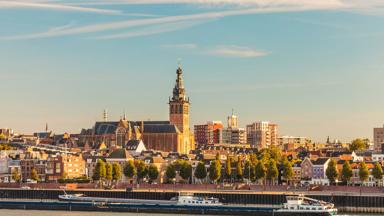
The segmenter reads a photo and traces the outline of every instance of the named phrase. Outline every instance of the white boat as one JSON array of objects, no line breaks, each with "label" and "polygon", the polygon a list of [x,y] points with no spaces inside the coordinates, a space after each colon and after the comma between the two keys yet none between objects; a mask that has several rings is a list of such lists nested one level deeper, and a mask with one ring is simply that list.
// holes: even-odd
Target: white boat
[{"label": "white boat", "polygon": [[219,199],[211,197],[212,198],[202,197],[198,197],[190,195],[183,195],[181,196],[176,197],[173,199],[177,200],[177,205],[192,206],[220,206],[224,205],[219,201]]},{"label": "white boat", "polygon": [[283,208],[276,210],[276,212],[281,213],[290,213],[293,215],[301,215],[305,214],[305,215],[309,214],[318,215],[335,215],[337,214],[337,210],[334,206],[334,204],[327,202],[306,197],[302,195],[298,195],[294,196],[286,196],[287,202],[283,204]]}]

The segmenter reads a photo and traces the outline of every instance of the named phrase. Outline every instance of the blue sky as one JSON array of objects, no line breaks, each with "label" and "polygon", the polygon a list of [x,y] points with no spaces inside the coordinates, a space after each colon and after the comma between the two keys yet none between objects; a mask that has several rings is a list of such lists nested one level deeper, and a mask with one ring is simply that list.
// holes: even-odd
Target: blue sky
[{"label": "blue sky", "polygon": [[372,137],[372,128],[384,124],[384,101],[381,95],[384,90],[384,5],[384,1],[336,0],[313,1],[309,0],[209,0],[205,1],[179,0],[92,0],[86,1],[32,0],[0,1],[0,44],[2,104],[0,108],[1,127],[10,127],[19,132],[28,133],[45,129],[45,121],[56,133],[68,131],[75,133],[101,119],[103,109],[108,108],[110,120],[118,120],[125,110],[129,119],[167,119],[167,102],[173,88],[178,58],[182,62],[187,90],[192,102],[191,124],[199,124],[211,120],[224,120],[233,108],[239,117],[242,126],[255,121],[263,120],[277,122],[281,135],[307,136],[316,141],[324,141],[328,135],[347,142],[356,137]]}]

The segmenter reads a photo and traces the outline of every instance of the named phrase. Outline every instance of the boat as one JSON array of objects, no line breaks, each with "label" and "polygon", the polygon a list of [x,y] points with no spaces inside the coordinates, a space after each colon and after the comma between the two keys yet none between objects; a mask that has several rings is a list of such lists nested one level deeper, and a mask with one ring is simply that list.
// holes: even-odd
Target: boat
[{"label": "boat", "polygon": [[81,202],[104,203],[121,203],[132,204],[155,205],[167,205],[190,206],[222,206],[223,204],[217,198],[209,197],[211,198],[205,197],[201,197],[190,195],[181,195],[174,197],[170,200],[161,200],[127,199],[114,198],[96,197],[89,197],[82,194],[68,194],[64,193],[63,195],[59,195],[58,198],[60,201],[75,202]]},{"label": "boat", "polygon": [[284,203],[282,208],[276,210],[275,212],[279,215],[283,214],[281,213],[287,213],[282,215],[314,215],[329,216],[336,215],[337,213],[337,209],[335,208],[333,203],[323,201],[307,197],[303,195],[291,195],[293,196],[288,196],[286,197],[287,201],[288,202]]}]

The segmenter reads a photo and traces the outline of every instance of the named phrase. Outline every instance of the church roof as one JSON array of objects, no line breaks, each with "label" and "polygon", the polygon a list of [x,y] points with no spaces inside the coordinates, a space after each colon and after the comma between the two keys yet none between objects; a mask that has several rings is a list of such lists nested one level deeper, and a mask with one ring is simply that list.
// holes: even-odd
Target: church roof
[{"label": "church roof", "polygon": [[116,131],[117,127],[119,123],[118,121],[116,122],[96,122],[95,125],[94,131],[95,135],[99,135],[114,134]]},{"label": "church roof", "polygon": [[148,124],[144,124],[144,133],[181,133],[175,125],[167,124],[163,124],[155,125],[157,124],[152,125]]}]

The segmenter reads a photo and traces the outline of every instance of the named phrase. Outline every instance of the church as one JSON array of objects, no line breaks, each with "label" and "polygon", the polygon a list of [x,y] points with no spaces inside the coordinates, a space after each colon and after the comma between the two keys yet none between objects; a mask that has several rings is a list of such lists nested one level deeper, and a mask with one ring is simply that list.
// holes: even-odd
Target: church
[{"label": "church", "polygon": [[170,152],[178,152],[183,154],[187,154],[194,149],[194,137],[190,130],[190,113],[189,115],[190,103],[189,98],[187,97],[184,85],[182,68],[179,66],[176,72],[177,77],[172,96],[169,100],[169,121],[129,121],[125,115],[120,121],[107,121],[107,113],[104,114],[104,121],[96,122],[92,129],[83,129],[80,134],[79,141],[83,146],[88,146],[93,149],[97,148],[101,145],[105,145],[108,149],[125,148],[128,141],[133,140],[141,140],[144,142],[146,149],[150,150]]}]

